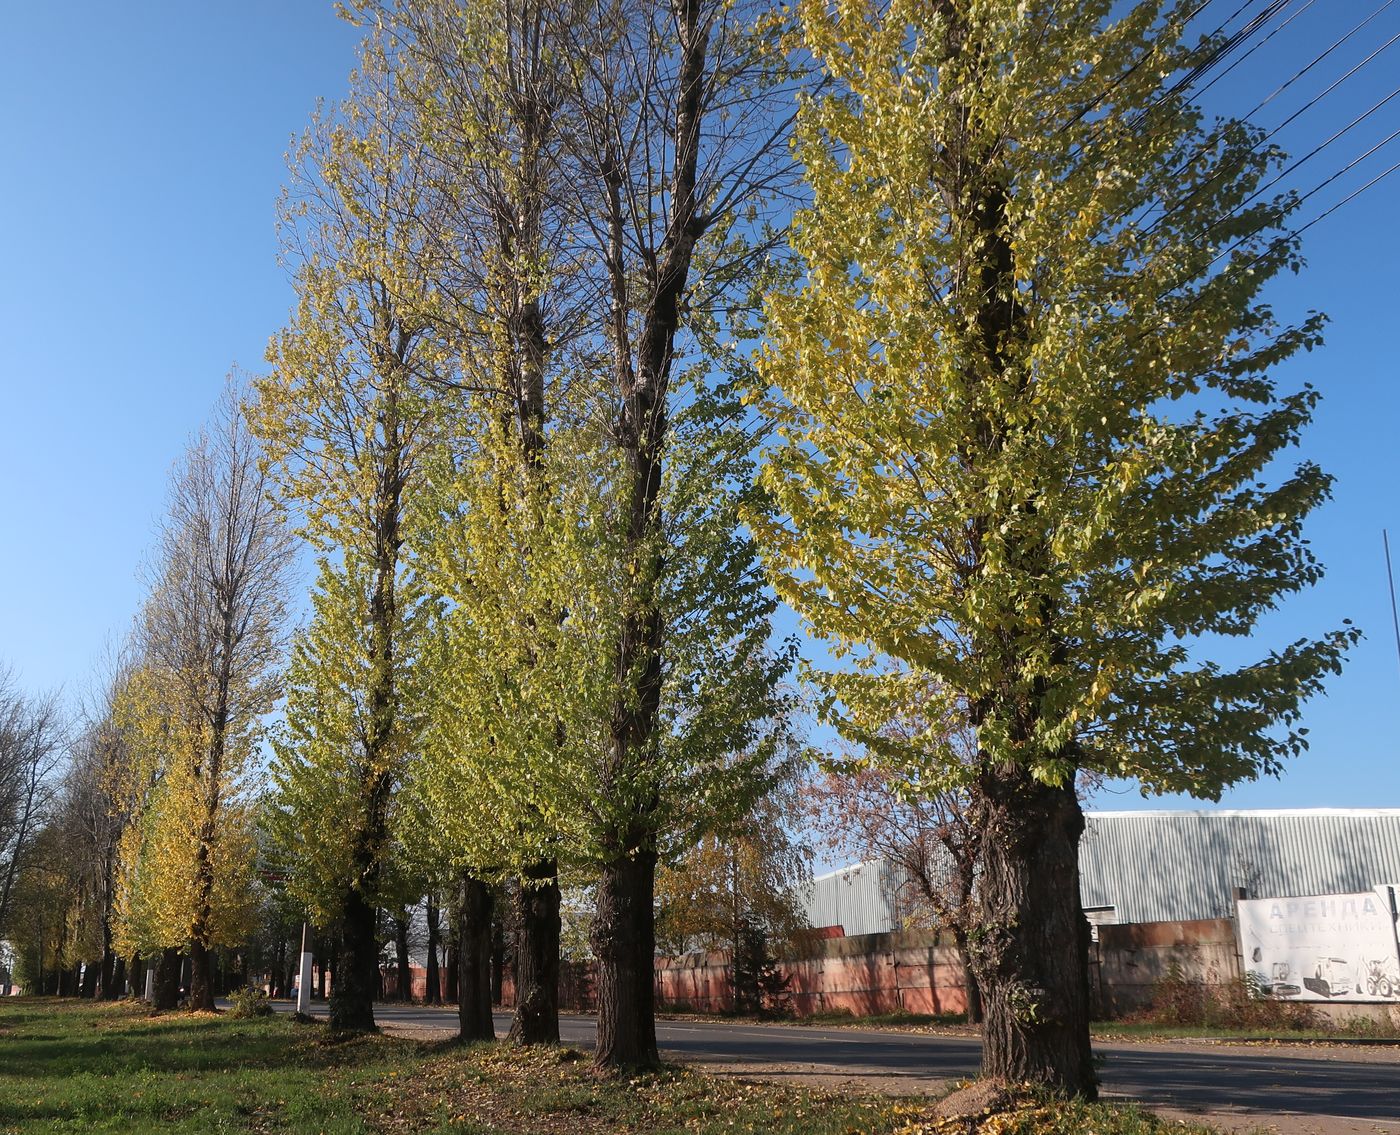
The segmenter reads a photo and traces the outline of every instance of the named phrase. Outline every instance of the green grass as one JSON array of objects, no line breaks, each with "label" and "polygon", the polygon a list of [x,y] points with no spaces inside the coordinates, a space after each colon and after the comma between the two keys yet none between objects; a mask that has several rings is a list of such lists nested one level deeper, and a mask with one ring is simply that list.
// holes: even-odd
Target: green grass
[{"label": "green grass", "polygon": [[1400,1042],[1400,1029],[1387,1023],[1367,1021],[1357,1021],[1346,1024],[1301,1028],[1292,1028],[1284,1026],[1236,1027],[1225,1025],[1179,1025],[1140,1021],[1096,1021],[1091,1028],[1096,1039],[1180,1039],[1282,1041],[1304,1043],[1351,1042],[1357,1041]]},{"label": "green grass", "polygon": [[[968,1135],[968,1126],[929,1123],[929,1101],[843,1093],[717,1077],[678,1067],[629,1078],[598,1077],[584,1054],[566,1049],[519,1050],[500,1043],[467,1047],[384,1037],[334,1038],[320,1025],[300,1025],[284,1016],[246,1020],[225,1015],[154,1014],[136,1005],[6,999],[0,1006],[0,1133],[98,1132],[435,1133],[442,1135],[731,1135],[742,1132],[771,1135]],[[1198,1130],[1165,1124],[1136,1108],[1030,1100],[1016,1111],[991,1118],[981,1129],[984,1135],[1162,1135]]]}]

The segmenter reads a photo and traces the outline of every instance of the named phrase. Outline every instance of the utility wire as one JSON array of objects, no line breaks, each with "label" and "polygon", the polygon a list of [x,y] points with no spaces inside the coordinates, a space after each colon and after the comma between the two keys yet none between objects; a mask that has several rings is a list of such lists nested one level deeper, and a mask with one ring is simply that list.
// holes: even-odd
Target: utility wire
[{"label": "utility wire", "polygon": [[[1362,69],[1400,40],[1400,32],[1396,34],[1361,60],[1255,142],[1249,152],[1254,152]],[[1396,1],[1387,0],[1382,6],[1340,38],[1261,102],[1243,118],[1247,119],[1298,78],[1335,50],[1360,28]],[[1223,165],[1188,195],[1175,203],[1158,216],[1144,232],[1148,236],[1171,216],[1200,197],[1202,193],[1225,174],[1227,168]],[[1176,168],[1179,175],[1211,144],[1208,140]],[[1117,224],[1143,205],[1137,205],[1121,211],[1110,224]]]},{"label": "utility wire", "polygon": [[[1246,113],[1239,117],[1243,120],[1248,120],[1276,97],[1305,75],[1344,44],[1353,36],[1394,4],[1396,0],[1387,0],[1340,37],[1328,48],[1299,70]],[[1281,128],[1286,122],[1275,128]]]},{"label": "utility wire", "polygon": [[1195,94],[1198,96],[1204,93],[1269,42],[1273,37],[1289,25],[1292,21],[1306,12],[1317,0],[1307,0],[1302,6],[1296,9],[1285,19],[1257,41],[1246,51],[1204,85],[1196,89]]}]

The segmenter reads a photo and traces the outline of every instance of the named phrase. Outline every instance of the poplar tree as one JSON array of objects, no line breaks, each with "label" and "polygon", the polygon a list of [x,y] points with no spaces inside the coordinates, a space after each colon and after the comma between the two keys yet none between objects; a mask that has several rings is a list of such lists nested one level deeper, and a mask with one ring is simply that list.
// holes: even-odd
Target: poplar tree
[{"label": "poplar tree", "polygon": [[1078,906],[1076,769],[1138,779],[1144,790],[1215,798],[1231,783],[1280,770],[1305,745],[1299,707],[1339,665],[1355,633],[1346,628],[1256,653],[1245,666],[1207,660],[1219,638],[1248,639],[1280,600],[1320,577],[1300,521],[1329,495],[1330,478],[1310,461],[1286,462],[1318,399],[1312,387],[1281,393],[1268,371],[1319,341],[1320,316],[1285,326],[1260,294],[1270,277],[1300,264],[1296,240],[1282,227],[1293,200],[1265,192],[1280,157],[1257,129],[1236,121],[1207,122],[1172,83],[1203,57],[1184,37],[1194,3],[1020,0],[815,1],[801,5],[802,41],[829,77],[826,94],[803,105],[798,146],[813,197],[792,228],[806,278],[770,299],[760,368],[780,430],[763,472],[774,510],[754,520],[779,592],[832,647],[837,666],[823,676],[829,717],[857,742],[877,738],[884,723],[916,712],[935,722],[965,709],[978,735],[976,759],[965,763],[933,734],[910,741],[930,784],[969,787],[982,835],[982,873],[971,954],[985,997],[984,1073],[1090,1095],[1095,1081],[1089,1050],[1084,921]]},{"label": "poplar tree", "polygon": [[257,447],[243,423],[236,387],[227,387],[210,427],[195,438],[171,478],[170,508],[153,567],[153,587],[138,627],[143,679],[130,687],[133,723],[142,732],[149,759],[136,773],[148,786],[141,819],[126,847],[127,927],[139,946],[188,944],[191,956],[190,1004],[193,1009],[214,1010],[209,948],[238,941],[228,909],[246,891],[253,860],[245,778],[264,717],[279,698],[286,580],[292,552],[291,536],[270,498]]},{"label": "poplar tree", "polygon": [[[366,4],[397,33],[399,84],[427,146],[422,173],[436,185],[445,205],[437,234],[438,334],[454,347],[451,383],[468,407],[451,406],[447,427],[453,442],[437,463],[426,531],[432,547],[432,582],[451,606],[440,681],[444,697],[425,803],[430,828],[457,833],[438,853],[461,871],[459,917],[475,909],[489,923],[486,875],[514,874],[516,1006],[511,1038],[524,1043],[558,1043],[559,853],[532,799],[529,769],[517,746],[556,747],[565,726],[547,710],[523,717],[508,690],[514,671],[534,690],[526,672],[536,664],[530,626],[560,618],[556,595],[521,595],[512,578],[537,571],[528,557],[551,555],[543,511],[555,473],[550,448],[576,407],[568,406],[570,346],[590,317],[580,309],[581,290],[559,266],[573,232],[561,206],[567,169],[560,133],[568,69],[564,40],[569,5],[542,2],[460,5],[439,0],[403,5]],[[490,1007],[467,1004],[488,983],[485,971],[460,974],[463,1037],[491,1035]],[[458,956],[470,968],[489,964],[489,948],[471,948]],[[477,945],[485,927],[461,925],[458,939]],[[517,634],[503,642],[497,612]],[[532,604],[503,611],[500,599]],[[541,732],[540,738],[521,732],[522,720]],[[516,806],[491,787],[509,788]],[[467,693],[472,706],[463,705],[451,691]]]},{"label": "poplar tree", "polygon": [[300,146],[283,212],[289,253],[296,264],[297,309],[292,321],[268,348],[272,372],[257,382],[249,421],[266,448],[282,500],[296,510],[319,563],[312,624],[294,645],[284,734],[277,740],[275,765],[293,892],[339,934],[330,1021],[337,1030],[371,1030],[377,978],[376,906],[392,904],[386,867],[395,845],[395,795],[423,727],[416,682],[427,677],[417,665],[431,613],[407,552],[413,536],[405,508],[433,435],[432,396],[439,354],[429,331],[434,286],[424,260],[434,195],[420,179],[415,136],[401,113],[381,41],[370,38],[340,114],[319,118]]},{"label": "poplar tree", "polygon": [[[604,735],[591,778],[593,823],[585,846],[600,874],[591,943],[598,960],[598,1065],[613,1068],[657,1063],[654,1017],[654,886],[658,858],[668,855],[685,760],[717,761],[745,746],[688,752],[666,734],[688,711],[723,709],[736,715],[716,744],[740,740],[756,708],[739,689],[751,681],[750,694],[771,677],[752,651],[753,617],[766,624],[741,539],[727,544],[716,525],[734,503],[723,476],[707,482],[716,507],[691,513],[704,539],[687,542],[680,517],[694,506],[710,440],[681,438],[679,411],[717,358],[696,351],[708,333],[732,334],[731,317],[744,311],[768,237],[765,225],[790,182],[787,133],[791,72],[768,51],[766,5],[708,0],[608,0],[571,28],[572,98],[576,116],[570,144],[579,166],[570,203],[584,223],[584,244],[596,282],[597,354],[607,386],[606,436],[616,463],[608,535],[612,549],[602,560],[623,587],[599,615],[613,631],[605,672],[613,675]],[[672,680],[686,672],[673,661],[700,643],[688,637],[703,619],[706,611],[719,649],[708,663],[727,668],[736,685],[720,695],[723,674],[695,675],[689,703]],[[697,422],[712,410],[712,424],[741,417],[712,401],[695,407]],[[698,571],[726,573],[743,599],[730,603],[717,579],[701,580]],[[725,659],[723,643],[739,648]]]}]

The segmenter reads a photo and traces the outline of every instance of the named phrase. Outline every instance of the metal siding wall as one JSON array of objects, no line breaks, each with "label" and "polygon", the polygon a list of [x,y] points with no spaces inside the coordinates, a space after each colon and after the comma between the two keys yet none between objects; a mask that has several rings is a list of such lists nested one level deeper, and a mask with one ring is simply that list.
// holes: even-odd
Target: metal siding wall
[{"label": "metal siding wall", "polygon": [[1368,811],[1321,810],[1290,812],[1178,812],[1089,814],[1080,857],[1082,898],[1086,906],[1114,906],[1119,922],[1169,921],[1229,916],[1231,888],[1244,885],[1253,896],[1267,897],[1364,891],[1379,883],[1400,879],[1400,810]]},{"label": "metal siding wall", "polygon": [[847,936],[885,932],[897,928],[894,896],[896,890],[889,865],[882,861],[872,861],[813,879],[806,889],[807,916],[812,927],[841,926]]},{"label": "metal siding wall", "polygon": [[[1084,906],[1113,906],[1117,922],[1173,921],[1230,917],[1232,888],[1243,885],[1256,898],[1363,891],[1382,883],[1400,883],[1400,809],[1363,810],[1089,813],[1080,852],[1081,895]],[[900,929],[896,905],[897,881],[892,866],[876,861],[814,879],[807,890],[808,915],[813,927],[841,925],[849,936]]]}]

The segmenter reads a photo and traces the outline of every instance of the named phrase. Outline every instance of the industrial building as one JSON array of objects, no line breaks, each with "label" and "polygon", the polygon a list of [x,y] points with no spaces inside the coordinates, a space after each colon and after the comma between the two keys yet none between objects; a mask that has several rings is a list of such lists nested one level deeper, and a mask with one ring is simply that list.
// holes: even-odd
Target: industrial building
[{"label": "industrial building", "polygon": [[[1400,882],[1400,809],[1302,809],[1294,810],[1088,812],[1079,855],[1082,905],[1095,923],[1136,923],[1230,917],[1235,888],[1242,888],[1252,897],[1282,897],[1349,893]],[[838,928],[847,935],[887,932],[905,927],[904,883],[897,869],[881,860],[852,866],[812,879],[805,896],[811,926]]]}]

